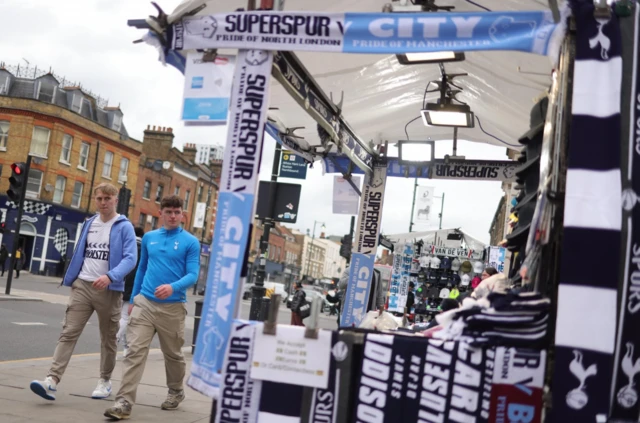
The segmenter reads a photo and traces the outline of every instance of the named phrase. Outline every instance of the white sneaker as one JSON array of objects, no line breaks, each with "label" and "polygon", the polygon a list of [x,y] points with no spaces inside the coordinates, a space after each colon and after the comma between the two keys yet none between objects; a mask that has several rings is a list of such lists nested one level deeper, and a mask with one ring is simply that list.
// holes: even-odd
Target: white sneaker
[{"label": "white sneaker", "polygon": [[30,385],[30,389],[36,394],[47,400],[56,400],[55,394],[57,390],[57,384],[52,377],[47,376],[44,381],[40,381],[36,380],[32,381]]},{"label": "white sneaker", "polygon": [[127,356],[129,352],[129,348],[125,348],[127,347],[123,348],[122,358],[123,356],[123,358],[127,357]]},{"label": "white sneaker", "polygon": [[112,389],[111,382],[103,379],[100,379],[96,388],[92,394],[92,399],[101,399],[108,398],[111,394]]}]

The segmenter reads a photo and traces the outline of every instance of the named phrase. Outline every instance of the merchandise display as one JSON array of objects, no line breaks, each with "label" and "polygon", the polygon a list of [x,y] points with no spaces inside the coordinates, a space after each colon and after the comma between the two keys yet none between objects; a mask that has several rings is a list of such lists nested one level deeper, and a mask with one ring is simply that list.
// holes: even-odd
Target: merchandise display
[{"label": "merchandise display", "polygon": [[[246,183],[242,178],[242,131],[230,130],[222,179],[212,252],[223,264],[209,267],[203,313],[189,386],[214,398],[215,423],[332,422],[511,422],[637,422],[640,406],[634,379],[639,372],[633,311],[638,309],[634,288],[636,246],[631,235],[638,194],[632,190],[632,157],[620,157],[620,139],[633,157],[637,152],[638,71],[640,4],[622,1],[613,6],[590,0],[536,3],[537,11],[474,11],[461,15],[435,2],[390,2],[382,12],[287,12],[268,10],[199,12],[153,23],[166,26],[154,36],[163,60],[188,49],[240,48],[235,78],[245,82],[258,77],[265,83],[253,111],[250,100],[231,103],[230,118],[255,113],[257,133],[250,135],[259,152]],[[307,154],[310,164],[321,161],[324,173],[363,174],[359,212],[340,254],[349,264],[338,330],[324,330],[317,327],[323,299],[314,298],[303,326],[278,325],[279,295],[271,295],[268,317],[258,308],[268,300],[254,296],[251,315],[264,322],[239,320],[237,296],[244,277],[249,248],[264,124],[284,148]],[[418,95],[423,98],[419,116],[440,141],[453,132],[453,152],[437,153],[433,141],[409,140],[395,141],[377,125],[385,111],[364,104],[367,124],[389,139],[364,142],[344,119],[342,106],[326,95],[312,75],[332,75],[330,68],[308,71],[293,52],[396,54],[402,66],[409,65],[411,53],[437,53],[444,42],[462,67],[501,68],[481,54],[483,50],[548,55],[553,63],[549,87],[544,81],[537,88],[530,75],[512,84],[514,93],[527,86],[527,100],[513,113],[529,121],[520,122],[505,114],[502,122],[491,121],[495,136],[483,129],[481,119],[517,106],[500,88],[477,90],[479,97],[496,92],[497,106],[473,108],[455,97],[462,89],[450,81],[463,74],[447,74],[449,63],[437,61],[441,80],[426,81]],[[469,235],[463,228],[442,229],[443,193],[439,228],[417,233],[411,220],[408,233],[381,236],[386,181],[391,177],[418,178],[500,181],[505,193],[491,226],[491,246]],[[292,130],[268,113],[270,74],[279,81],[278,90],[289,94],[318,123],[312,132],[320,145],[292,136]],[[472,141],[486,138],[506,149],[510,160],[483,169],[458,154],[457,140]],[[384,290],[373,268],[381,248],[386,248],[381,264],[392,267],[383,305],[376,297]],[[435,205],[425,201],[411,215],[436,228]],[[595,244],[613,268],[584,266]],[[523,74],[536,74],[529,62],[514,54],[508,64]],[[231,100],[245,99],[252,92],[235,81]],[[430,152],[430,158],[414,162],[411,142]],[[292,21],[288,38],[262,33],[284,29]],[[437,123],[439,113],[456,115],[461,120]],[[388,157],[390,142],[397,142],[398,157]],[[460,54],[477,49],[471,61]],[[433,104],[429,92],[442,95]],[[621,85],[631,75],[631,89]],[[628,170],[629,184],[620,184]],[[390,84],[383,88],[391,92],[398,88]]]}]

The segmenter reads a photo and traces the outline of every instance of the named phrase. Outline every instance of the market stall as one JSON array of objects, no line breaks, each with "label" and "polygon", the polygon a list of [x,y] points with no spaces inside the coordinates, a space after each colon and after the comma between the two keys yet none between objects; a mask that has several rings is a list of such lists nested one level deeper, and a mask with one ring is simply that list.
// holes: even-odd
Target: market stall
[{"label": "market stall", "polygon": [[[547,421],[603,421],[639,411],[627,354],[621,360],[622,338],[616,336],[618,279],[616,270],[577,272],[593,240],[606,247],[606,262],[620,262],[621,184],[619,144],[622,64],[622,45],[618,17],[607,5],[575,0],[571,18],[568,8],[551,11],[539,2],[486,2],[501,8],[545,9],[530,11],[477,12],[476,2],[456,2],[456,12],[472,7],[473,14],[448,13],[446,6],[427,9],[372,13],[370,2],[298,3],[300,12],[254,11],[233,12],[231,3],[186,1],[175,14],[148,21],[154,30],[145,39],[160,48],[162,58],[181,68],[181,50],[239,48],[230,104],[228,141],[203,316],[189,385],[217,399],[213,421],[265,422],[288,418],[292,421],[541,421],[544,415],[543,390],[550,387],[554,404]],[[467,120],[452,134],[467,140],[499,144],[522,150],[517,169],[497,166],[505,179],[516,177],[521,190],[514,208],[518,221],[506,242],[517,261],[509,275],[496,275],[490,284],[518,289],[485,289],[460,309],[438,315],[439,331],[424,333],[381,324],[388,331],[355,329],[365,318],[379,236],[386,178],[392,176],[432,178],[436,163],[389,157],[387,143],[402,139],[398,123],[415,115],[404,110],[419,95],[421,114],[430,129],[431,142],[451,138],[451,125],[438,126],[433,115],[441,105],[463,113]],[[318,304],[313,304],[306,329],[275,324],[279,298],[273,295],[269,319],[265,322],[235,321],[245,252],[252,218],[263,132],[269,101],[281,109],[268,126],[282,145],[314,160],[330,161],[336,170],[348,177],[357,167],[365,176],[340,331],[317,331]],[[455,52],[476,52],[457,66],[467,67],[473,82],[466,86],[467,103],[455,100],[455,75],[440,63],[436,109],[425,100],[431,89],[422,75],[413,77],[420,89],[402,83],[413,70],[400,71],[387,63],[371,60],[371,55],[441,52],[444,47]],[[402,266],[431,268],[432,264],[450,257],[434,237],[425,267],[413,247],[402,249]],[[323,77],[358,91],[335,104],[318,86]],[[293,137],[281,121],[304,120],[302,112],[319,124],[302,139]],[[301,58],[314,57],[314,79],[291,51],[307,52]],[[489,178],[494,172],[460,169],[462,179]],[[551,82],[537,74],[549,74],[550,67],[534,55],[550,55],[554,69]],[[628,386],[616,375],[618,362],[631,382]],[[484,245],[477,254],[469,247],[466,253],[486,261]],[[270,74],[281,83],[269,97]],[[322,13],[305,12],[308,7],[325,7]],[[346,169],[332,153],[349,159]],[[336,62],[321,56],[342,53]],[[627,327],[622,311],[620,333]],[[366,11],[370,13],[343,13],[336,10]],[[631,211],[637,196],[627,202]],[[477,242],[468,236],[467,247]],[[541,72],[529,70],[541,64]]]}]

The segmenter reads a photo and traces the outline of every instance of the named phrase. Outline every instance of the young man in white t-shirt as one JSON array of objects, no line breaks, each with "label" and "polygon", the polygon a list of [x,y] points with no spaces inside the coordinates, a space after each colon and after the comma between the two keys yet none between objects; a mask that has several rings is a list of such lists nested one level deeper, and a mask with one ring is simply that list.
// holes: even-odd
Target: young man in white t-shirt
[{"label": "young man in white t-shirt", "polygon": [[127,218],[116,212],[118,189],[111,184],[103,183],[94,188],[94,197],[98,214],[86,221],[83,227],[72,258],[63,280],[63,285],[71,287],[70,297],[60,337],[53,356],[52,365],[46,378],[42,381],[34,380],[30,386],[32,391],[46,400],[55,400],[57,388],[69,362],[77,341],[93,312],[97,312],[101,339],[100,380],[91,397],[98,399],[107,398],[111,393],[110,377],[115,366],[117,348],[116,335],[118,330],[121,311],[125,277],[135,267],[137,260],[136,239],[133,226]]}]

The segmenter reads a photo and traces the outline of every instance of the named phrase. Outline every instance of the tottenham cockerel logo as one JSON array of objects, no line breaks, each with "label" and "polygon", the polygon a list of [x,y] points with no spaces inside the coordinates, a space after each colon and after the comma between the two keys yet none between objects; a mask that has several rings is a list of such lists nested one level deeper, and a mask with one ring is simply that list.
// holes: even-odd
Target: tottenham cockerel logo
[{"label": "tottenham cockerel logo", "polygon": [[597,374],[597,365],[594,363],[585,369],[583,362],[583,353],[577,350],[573,350],[574,360],[570,363],[569,368],[570,372],[578,379],[579,383],[578,387],[568,392],[566,398],[566,402],[568,406],[576,410],[579,410],[585,407],[588,403],[589,399],[586,390],[586,382],[588,378]]},{"label": "tottenham cockerel logo", "polygon": [[602,60],[606,60],[610,57],[608,55],[611,43],[610,38],[603,33],[603,28],[610,20],[598,20],[597,23],[598,28],[598,32],[595,37],[589,39],[589,46],[593,49],[600,45],[601,51],[600,50]]},{"label": "tottenham cockerel logo", "polygon": [[634,346],[631,342],[626,343],[627,350],[621,362],[621,367],[628,379],[628,384],[620,389],[617,394],[617,400],[620,405],[625,408],[630,408],[634,406],[638,400],[638,396],[637,392],[634,388],[635,384],[635,377],[640,371],[640,358],[633,360]]}]

